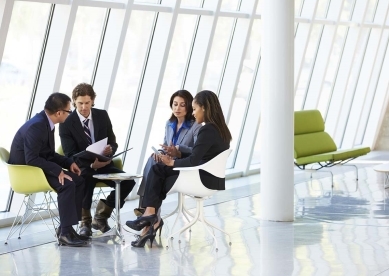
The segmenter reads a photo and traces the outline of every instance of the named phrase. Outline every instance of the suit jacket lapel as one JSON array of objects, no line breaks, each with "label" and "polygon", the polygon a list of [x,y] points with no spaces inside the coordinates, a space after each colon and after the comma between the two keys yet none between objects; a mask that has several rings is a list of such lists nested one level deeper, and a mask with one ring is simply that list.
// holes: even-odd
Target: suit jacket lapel
[{"label": "suit jacket lapel", "polygon": [[93,108],[91,109],[93,122],[94,133],[94,137],[95,141],[98,141],[104,138],[106,137],[104,137],[102,138],[98,137],[99,130],[99,126],[100,124],[96,122],[99,122],[99,116],[98,112],[96,112]]},{"label": "suit jacket lapel", "polygon": [[183,128],[181,131],[177,140],[177,143],[175,144],[182,144],[182,142],[184,138],[189,130],[190,129]]}]

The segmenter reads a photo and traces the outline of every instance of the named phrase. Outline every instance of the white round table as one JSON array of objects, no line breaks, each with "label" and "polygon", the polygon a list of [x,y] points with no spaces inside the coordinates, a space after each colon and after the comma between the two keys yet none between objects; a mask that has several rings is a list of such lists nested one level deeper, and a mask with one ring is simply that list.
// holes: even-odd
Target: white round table
[{"label": "white round table", "polygon": [[384,189],[389,187],[388,185],[387,187],[387,183],[389,183],[389,163],[383,163],[385,164],[381,164],[374,167],[373,168],[376,172],[380,172],[385,174],[383,186]]},{"label": "white round table", "polygon": [[102,180],[111,180],[115,182],[115,199],[116,219],[115,217],[116,222],[115,226],[105,233],[104,234],[97,237],[110,236],[118,236],[122,242],[123,243],[125,242],[124,237],[122,233],[122,230],[120,218],[120,185],[121,181],[126,180],[131,180],[133,179],[142,177],[142,175],[126,173],[114,173],[110,174],[99,174],[93,175],[93,177]]}]

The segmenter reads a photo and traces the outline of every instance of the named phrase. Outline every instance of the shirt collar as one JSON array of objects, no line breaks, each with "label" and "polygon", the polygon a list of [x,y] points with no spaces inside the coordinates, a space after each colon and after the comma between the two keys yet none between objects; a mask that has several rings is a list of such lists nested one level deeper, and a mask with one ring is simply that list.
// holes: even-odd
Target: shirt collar
[{"label": "shirt collar", "polygon": [[52,130],[53,130],[55,125],[54,124],[46,112],[45,113],[49,122],[50,128]]},{"label": "shirt collar", "polygon": [[[185,129],[189,129],[192,125],[191,121],[184,121],[184,122],[181,127]],[[175,121],[169,121],[168,125],[174,129],[177,127],[177,120],[173,120]]]},{"label": "shirt collar", "polygon": [[89,116],[86,118],[78,112],[77,108],[76,110],[77,114],[82,124],[85,120],[86,119],[90,119],[88,120],[92,121],[92,109],[90,112]]}]

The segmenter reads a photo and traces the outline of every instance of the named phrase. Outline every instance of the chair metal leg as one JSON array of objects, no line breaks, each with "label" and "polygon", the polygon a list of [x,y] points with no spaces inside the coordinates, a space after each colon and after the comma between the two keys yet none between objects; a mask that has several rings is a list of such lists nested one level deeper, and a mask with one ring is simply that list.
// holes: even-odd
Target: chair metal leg
[{"label": "chair metal leg", "polygon": [[[27,228],[31,222],[35,219],[37,214],[53,234],[53,231],[41,214],[40,211],[46,211],[52,221],[53,227],[55,230],[55,223],[54,221],[56,216],[52,211],[50,207],[51,201],[50,199],[52,199],[51,195],[47,195],[48,192],[44,192],[44,198],[42,204],[35,204],[31,199],[30,195],[26,195],[23,200],[16,217],[12,225],[9,233],[6,239],[5,244],[9,244],[8,243],[9,238],[19,230],[18,238],[20,239],[21,236]],[[23,216],[19,217],[23,204],[26,209]],[[52,203],[56,206],[54,202]]]},{"label": "chair metal leg", "polygon": [[5,244],[8,244],[8,240],[17,230],[17,226],[20,222],[22,218],[19,217],[19,215],[23,206],[24,202],[27,199],[25,198],[30,196],[28,195],[29,196],[25,196],[17,214],[14,220],[8,235],[6,239]]},{"label": "chair metal leg", "polygon": [[196,208],[196,213],[193,219],[187,224],[178,231],[173,234],[172,234],[168,237],[171,239],[173,239],[173,235],[174,236],[178,234],[180,236],[185,230],[189,228],[194,224],[196,223],[199,218],[199,210],[200,209]]},{"label": "chair metal leg", "polygon": [[193,225],[198,221],[200,221],[208,233],[213,237],[215,244],[216,251],[218,251],[218,245],[217,240],[214,233],[214,229],[216,229],[222,232],[228,236],[230,241],[229,240],[229,245],[231,245],[231,238],[229,234],[223,230],[209,222],[206,218],[205,220],[204,211],[204,209],[203,204],[204,198],[193,198],[196,200],[197,204],[196,212],[191,221],[186,225],[180,229],[180,230],[169,236],[169,239],[173,239],[173,235],[174,236],[178,234],[179,238],[179,243],[180,241],[180,237],[182,233]]},{"label": "chair metal leg", "polygon": [[162,218],[164,220],[169,217],[176,213],[177,213],[174,223],[171,229],[171,233],[173,232],[173,228],[174,229],[181,214],[185,217],[188,222],[190,221],[188,215],[192,217],[193,217],[193,213],[192,215],[185,207],[184,202],[184,194],[180,193],[178,193],[178,202],[177,206],[174,211],[167,215]]}]

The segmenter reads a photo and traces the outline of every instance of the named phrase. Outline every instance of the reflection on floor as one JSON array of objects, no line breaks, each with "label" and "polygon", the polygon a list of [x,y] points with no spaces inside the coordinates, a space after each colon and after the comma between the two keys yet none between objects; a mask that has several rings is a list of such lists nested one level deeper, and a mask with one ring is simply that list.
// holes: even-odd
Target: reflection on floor
[{"label": "reflection on floor", "polygon": [[[295,221],[291,223],[261,221],[259,217],[260,195],[259,175],[228,181],[227,189],[206,202],[205,210],[207,218],[231,234],[232,246],[228,246],[228,238],[217,232],[219,251],[215,252],[212,239],[198,223],[192,227],[192,232],[187,232],[181,236],[181,244],[177,239],[167,242],[167,236],[174,221],[173,217],[166,219],[161,238],[157,238],[151,249],[149,243],[143,248],[132,248],[130,242],[135,239],[132,233],[125,232],[126,243],[122,245],[119,241],[111,238],[103,238],[93,241],[90,246],[83,248],[58,247],[49,231],[42,227],[42,222],[35,222],[19,241],[16,236],[10,240],[8,245],[0,244],[0,275],[252,275],[389,275],[389,256],[388,193],[378,181],[372,164],[360,165],[358,185],[355,181],[355,172],[351,169],[339,173],[334,176],[334,186],[332,190],[329,175],[310,181],[295,182]],[[136,205],[135,200],[126,203],[122,213],[122,221],[135,218],[132,210]],[[176,195],[170,195],[163,207],[163,213],[168,213],[175,208]],[[0,239],[4,241],[9,228],[2,228],[0,232]],[[304,173],[297,175],[296,179],[308,179]],[[194,208],[193,202],[188,201],[188,208]]]}]

